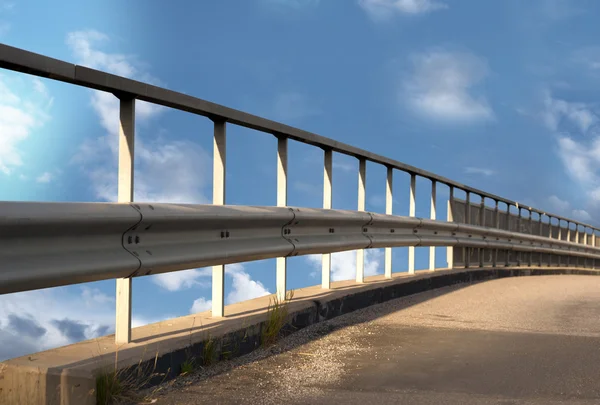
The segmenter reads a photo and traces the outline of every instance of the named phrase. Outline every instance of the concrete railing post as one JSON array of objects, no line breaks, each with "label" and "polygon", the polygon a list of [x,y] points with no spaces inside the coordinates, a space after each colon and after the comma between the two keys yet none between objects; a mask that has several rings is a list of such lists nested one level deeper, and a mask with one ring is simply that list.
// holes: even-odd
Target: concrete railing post
[{"label": "concrete railing post", "polygon": [[[543,233],[543,214],[541,213],[539,213],[539,219],[538,217],[539,227],[538,233],[541,237]],[[543,255],[542,253],[539,253],[538,264],[539,267],[542,267]]]},{"label": "concrete railing post", "polygon": [[[470,192],[466,190],[465,211],[465,224],[470,224],[471,222],[471,213]],[[471,252],[470,248],[463,248],[464,267],[469,269],[470,265],[470,252]]]},{"label": "concrete railing post", "polygon": [[[552,216],[549,216],[549,236],[547,236],[551,239],[553,239],[553,233]],[[548,267],[551,267],[552,265],[552,254],[548,254],[548,264],[547,262]]]},{"label": "concrete railing post", "polygon": [[[481,202],[479,216],[479,225],[481,226],[485,226],[485,196],[481,195]],[[479,261],[479,267],[484,267],[484,261],[485,249],[481,248],[478,249]]]},{"label": "concrete railing post", "polygon": [[[135,98],[122,98],[120,102],[119,150],[118,155],[118,194],[117,199],[119,203],[129,203],[133,202],[134,196],[134,156],[135,134]],[[131,339],[132,295],[132,278],[121,278],[116,280],[116,311],[115,342],[118,344],[129,343]]]},{"label": "concrete railing post", "polygon": [[[529,233],[532,234],[533,234],[532,212],[531,208],[531,206],[528,211],[529,213]],[[532,254],[531,250],[528,254],[528,266],[531,267],[532,265]]]},{"label": "concrete railing post", "polygon": [[[415,217],[416,209],[416,175],[411,173],[410,182],[409,205],[409,217]],[[408,274],[415,274],[415,246],[409,246],[408,251]]]},{"label": "concrete railing post", "polygon": [[[278,137],[277,148],[277,207],[287,207],[287,182],[288,160],[288,137]],[[285,300],[286,295],[287,273],[287,257],[278,257],[276,260],[276,291],[278,299],[281,301]]]},{"label": "concrete railing post", "polygon": [[[332,150],[324,150],[324,174],[323,197],[323,209],[332,209],[332,175],[333,173],[332,168],[333,154]],[[330,289],[331,285],[331,254],[327,253],[322,255],[322,289]]]},{"label": "concrete railing post", "polygon": [[[501,228],[500,227],[500,222],[499,217],[500,219],[499,208],[499,202],[498,200],[494,200],[495,204],[494,212],[495,216],[494,221],[494,227],[497,229]],[[494,249],[493,254],[493,267],[497,267],[498,251],[498,249]]]},{"label": "concrete railing post", "polygon": [[[436,181],[432,179],[431,188],[431,195],[430,214],[430,218],[435,221],[436,217]],[[429,270],[434,271],[436,267],[435,262],[436,258],[435,257],[435,246],[430,246],[429,251]]]},{"label": "concrete railing post", "polygon": [[[453,209],[453,205],[452,205],[454,198],[454,187],[449,185],[449,194],[447,210],[447,222],[454,222]],[[447,263],[447,267],[451,269],[454,267],[454,255],[453,257],[454,250],[454,246],[448,246],[446,249]]]},{"label": "concrete railing post", "polygon": [[[359,162],[358,189],[358,198],[357,211],[365,211],[366,205],[366,159],[360,159]],[[365,253],[364,249],[359,249],[356,253],[356,283],[364,283],[364,257]]]},{"label": "concrete railing post", "polygon": [[[224,205],[226,200],[226,121],[214,121],[213,158],[213,205]],[[212,317],[224,317],[224,301],[225,293],[224,289],[225,269],[225,265],[216,265],[212,267]]]},{"label": "concrete railing post", "polygon": [[[387,168],[386,189],[386,206],[385,211],[387,215],[392,215],[393,197],[393,170],[392,166]],[[392,248],[388,247],[385,248],[384,269],[385,278],[392,278]]]},{"label": "concrete railing post", "polygon": [[[511,205],[507,203],[506,206],[506,219],[507,217],[506,228],[509,232],[510,230],[511,216],[510,211],[510,207]],[[505,254],[505,265],[506,267],[510,266],[510,250],[506,249]]]},{"label": "concrete railing post", "polygon": [[[521,225],[522,213],[522,209],[521,207],[517,205],[518,212],[517,221],[517,232],[521,233],[522,232]],[[516,254],[517,258],[517,267],[521,266],[522,252],[518,250]]]},{"label": "concrete railing post", "polygon": [[[560,218],[558,221],[558,240],[562,240],[562,221]],[[558,266],[560,267],[562,264],[562,255],[558,255]]]}]

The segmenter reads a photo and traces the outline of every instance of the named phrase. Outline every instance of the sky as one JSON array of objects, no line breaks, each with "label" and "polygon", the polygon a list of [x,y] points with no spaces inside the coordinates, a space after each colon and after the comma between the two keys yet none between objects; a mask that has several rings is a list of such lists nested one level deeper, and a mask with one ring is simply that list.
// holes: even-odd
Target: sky
[{"label": "sky", "polygon": [[[85,2],[65,0],[48,8],[44,1],[0,1],[0,42],[33,52],[158,85],[314,132],[433,172],[480,189],[560,215],[597,225],[600,211],[600,28],[597,24],[600,3],[593,0],[236,0],[186,2],[91,0]],[[113,95],[0,69],[0,201],[116,201],[118,102]],[[192,114],[138,102],[136,108],[135,201],[207,204],[212,200],[212,121]],[[115,280],[0,296],[0,360],[114,333]],[[227,133],[227,204],[276,205],[276,137],[228,124]],[[133,324],[137,326],[210,309],[210,269],[191,269],[180,272],[136,278],[133,283]],[[289,142],[289,206],[322,206],[323,151],[312,146]],[[275,260],[227,265],[226,303],[232,303],[275,292]],[[334,154],[333,209],[357,209],[357,159]],[[320,284],[320,256],[307,256],[288,259],[288,289]],[[367,211],[385,212],[385,167],[367,163]],[[409,175],[394,172],[394,214],[408,215]],[[334,254],[332,280],[354,279],[355,252]],[[429,217],[430,181],[417,179],[417,216]],[[366,275],[383,273],[383,250],[368,250],[365,259]],[[393,248],[393,272],[407,271],[407,248]],[[447,187],[438,187],[438,218],[446,218]],[[428,248],[417,249],[416,268],[428,267]],[[437,248],[436,265],[445,267],[444,249]]]}]

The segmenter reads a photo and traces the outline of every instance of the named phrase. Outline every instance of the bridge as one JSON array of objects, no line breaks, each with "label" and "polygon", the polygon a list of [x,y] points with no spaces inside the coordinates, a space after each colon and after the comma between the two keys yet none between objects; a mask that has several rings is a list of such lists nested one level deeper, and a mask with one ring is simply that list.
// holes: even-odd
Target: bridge
[{"label": "bridge", "polygon": [[[565,303],[593,303],[600,250],[595,226],[547,212],[454,181],[444,177],[338,141],[180,93],[0,44],[0,67],[114,94],[120,101],[118,203],[90,203],[0,202],[0,295],[101,280],[116,279],[116,334],[10,360],[0,364],[0,404],[92,404],[103,401],[109,385],[144,377],[140,388],[149,389],[187,372],[191,359],[226,360],[255,352],[268,339],[290,334],[280,344],[302,338],[302,332],[352,323],[352,315],[374,327],[372,332],[364,329],[356,337],[361,344],[350,351],[366,354],[353,360],[360,371],[334,390],[324,384],[292,403],[332,401],[323,392],[350,403],[379,400],[407,403],[477,403],[463,392],[449,398],[437,392],[413,392],[427,383],[427,374],[444,381],[453,362],[448,353],[463,353],[462,380],[482,381],[490,375],[505,378],[502,387],[512,386],[519,374],[533,384],[531,373],[541,372],[564,377],[558,363],[543,363],[549,351],[577,341],[573,335],[597,336],[598,328],[587,329],[587,318],[578,318],[575,324],[544,322],[539,300],[550,301],[549,308],[565,309],[552,300],[574,290]],[[136,99],[206,117],[214,122],[213,204],[201,205],[133,202]],[[235,206],[226,204],[226,132],[231,124],[274,135],[277,140],[277,206]],[[133,278],[212,265],[212,310],[133,329],[131,320],[132,282]],[[287,203],[288,143],[294,140],[323,150],[323,208],[291,207]],[[276,257],[276,295],[225,306],[224,265]],[[528,335],[516,349],[536,348],[534,365],[514,374],[508,359],[495,373],[482,366],[465,367],[481,358],[484,345],[494,345],[488,358],[499,362],[509,346],[522,339],[498,335],[498,330],[552,333],[560,337],[548,344]],[[357,210],[332,210],[333,154],[352,156],[359,161]],[[287,287],[287,257],[322,255],[321,285],[290,292]],[[385,214],[365,211],[367,162],[386,167]],[[356,250],[355,281],[331,282],[331,253]],[[409,216],[397,216],[392,211],[394,174],[401,171],[410,175],[409,196]],[[385,248],[384,275],[365,278],[364,250]],[[430,185],[430,218],[416,218],[416,178],[428,179]],[[560,352],[559,360],[581,359],[591,376],[596,372],[589,342]],[[460,331],[426,329],[409,320],[413,303],[413,311],[426,305],[436,327],[442,324],[462,327]],[[408,273],[394,272],[391,248],[408,247]],[[308,358],[324,356],[323,350],[309,344],[305,353],[296,348],[272,360],[277,367],[294,354]],[[222,398],[223,376],[202,383],[202,392]],[[448,187],[447,219],[437,219],[438,188]],[[415,248],[429,247],[429,268],[415,269]],[[256,381],[253,373],[240,369],[230,374],[237,381]],[[436,247],[446,247],[446,268],[436,267]],[[558,395],[554,402],[566,399],[548,388],[530,403],[551,403],[543,394]],[[185,403],[184,392],[162,397],[163,403]],[[492,389],[475,393],[501,402],[504,395]],[[517,301],[520,313],[506,320],[506,310]],[[363,350],[373,332],[372,344],[380,349],[373,364],[372,348]],[[492,331],[489,335],[464,332],[466,323],[473,329]],[[354,395],[347,387],[362,387],[371,393]],[[399,347],[412,336],[420,345]],[[473,314],[468,304],[491,310]],[[254,370],[260,374],[274,373],[258,364]],[[449,306],[465,317],[443,313]],[[581,389],[588,393],[595,392],[591,381]],[[412,402],[402,402],[399,395],[412,395]],[[229,396],[229,403],[241,403],[241,397]],[[389,334],[401,334],[400,341],[390,341]],[[404,371],[387,375],[390,369],[407,367]],[[337,361],[347,357],[340,347]],[[445,336],[457,336],[452,343]],[[322,373],[331,373],[330,365]]]}]

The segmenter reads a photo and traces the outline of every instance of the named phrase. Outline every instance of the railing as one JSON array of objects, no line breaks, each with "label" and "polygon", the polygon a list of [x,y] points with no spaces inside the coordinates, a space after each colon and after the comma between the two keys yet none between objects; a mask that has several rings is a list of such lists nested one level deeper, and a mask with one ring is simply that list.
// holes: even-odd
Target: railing
[{"label": "railing", "polygon": [[[276,284],[278,297],[284,297],[286,290],[286,257],[322,253],[322,288],[330,289],[331,252],[357,250],[356,282],[364,282],[364,249],[385,248],[385,278],[392,278],[392,247],[408,246],[408,273],[415,273],[415,246],[430,246],[429,270],[435,270],[435,246],[446,246],[448,267],[452,267],[461,260],[464,267],[471,267],[472,252],[478,252],[479,266],[499,264],[499,252],[503,252],[506,266],[511,262],[510,252],[517,252],[517,266],[521,263],[522,251],[529,255],[529,266],[534,255],[538,255],[537,265],[561,263],[561,258],[583,260],[583,266],[595,267],[595,260],[600,258],[595,227],[538,210],[385,157],[311,133],[183,94],[0,44],[0,67],[112,93],[120,99],[118,203],[0,203],[0,294],[105,279],[117,278],[116,321],[116,342],[129,342],[131,338],[131,281],[133,277],[212,265],[212,315],[224,316],[224,264],[277,257]],[[135,99],[206,116],[214,122],[213,205],[185,205],[133,203]],[[277,207],[225,206],[226,123],[234,124],[272,134],[278,138]],[[287,208],[287,152],[289,139],[324,149],[323,209]],[[359,160],[357,211],[332,210],[332,152],[353,156]],[[387,167],[385,215],[365,212],[367,160]],[[392,216],[394,169],[410,174],[409,217]],[[431,180],[431,219],[415,218],[416,200],[416,180],[418,176]],[[448,221],[436,220],[436,190],[439,183],[450,189]],[[538,215],[537,234],[532,225],[528,231],[521,226],[526,220],[533,224],[532,212]],[[486,198],[494,202],[491,221],[485,206]],[[455,190],[466,192],[464,203],[454,198]],[[471,204],[471,195],[480,195],[481,204]],[[511,206],[518,208],[518,217],[510,214]],[[499,203],[506,204],[506,213],[501,213]],[[522,209],[530,214],[522,221]]]}]

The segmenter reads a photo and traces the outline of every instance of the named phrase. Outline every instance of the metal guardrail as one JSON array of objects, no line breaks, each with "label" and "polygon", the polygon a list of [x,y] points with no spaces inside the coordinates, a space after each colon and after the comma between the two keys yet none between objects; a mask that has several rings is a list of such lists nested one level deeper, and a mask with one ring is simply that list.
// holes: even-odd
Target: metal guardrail
[{"label": "metal guardrail", "polygon": [[[131,340],[131,279],[136,276],[213,265],[212,313],[215,317],[224,315],[224,264],[277,257],[277,294],[284,298],[286,290],[286,256],[323,253],[322,288],[330,288],[331,252],[357,249],[356,282],[364,281],[364,248],[385,248],[385,277],[392,277],[392,246],[409,246],[408,272],[415,272],[414,247],[430,246],[429,270],[435,270],[435,246],[446,246],[448,267],[453,267],[453,248],[506,250],[592,259],[592,267],[600,254],[596,241],[597,227],[542,211],[454,181],[383,156],[305,131],[180,93],[0,44],[0,67],[111,93],[120,98],[118,204],[96,203],[0,203],[0,293],[4,293],[105,279],[117,278],[116,341],[122,343]],[[213,205],[133,204],[133,178],[135,134],[135,103],[137,99],[209,117],[214,123]],[[277,136],[277,207],[225,206],[226,123],[242,126]],[[323,209],[287,208],[287,147],[289,139],[318,147],[324,150]],[[499,203],[506,203],[506,213],[512,205],[517,208],[519,220],[523,210],[537,214],[539,223],[547,216],[549,235],[538,236],[499,229],[498,214],[493,228],[471,224],[471,194],[480,196],[483,207],[487,198],[495,202],[495,212],[499,213]],[[357,211],[332,211],[332,152],[356,157],[359,161]],[[386,215],[365,212],[367,160],[387,167],[386,198]],[[456,190],[465,191],[465,224],[454,223],[452,208],[448,210],[448,222],[436,220],[436,188],[438,184],[448,185],[452,202]],[[410,174],[409,217],[392,216],[394,169]],[[417,176],[431,180],[431,219],[415,218]],[[574,223],[577,239],[573,241],[560,240],[563,221],[567,224],[568,234]],[[552,229],[559,228],[558,238],[553,237]],[[579,240],[580,228],[584,230],[584,240]]]},{"label": "metal guardrail", "polygon": [[446,246],[510,250],[600,259],[600,248],[538,236],[512,232],[486,227],[433,220],[354,211],[301,208],[195,205],[152,204],[1,202],[0,209],[0,294],[110,279],[135,277],[200,267],[265,259],[373,248],[394,247]]}]

